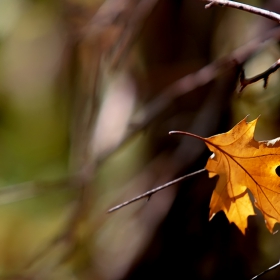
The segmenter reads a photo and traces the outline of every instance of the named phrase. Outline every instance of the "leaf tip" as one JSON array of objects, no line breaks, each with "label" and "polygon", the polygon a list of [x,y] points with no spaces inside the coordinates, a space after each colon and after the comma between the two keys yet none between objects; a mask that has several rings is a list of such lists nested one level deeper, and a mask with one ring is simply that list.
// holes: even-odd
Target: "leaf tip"
[{"label": "leaf tip", "polygon": [[240,122],[245,121],[246,121],[247,124],[253,122],[257,122],[257,121],[261,116],[261,114],[256,117],[257,118],[251,121],[249,121],[247,120],[250,115],[250,114],[246,115],[245,118]]},{"label": "leaf tip", "polygon": [[209,216],[209,221],[211,221],[214,217],[216,214],[217,213],[210,213]]}]

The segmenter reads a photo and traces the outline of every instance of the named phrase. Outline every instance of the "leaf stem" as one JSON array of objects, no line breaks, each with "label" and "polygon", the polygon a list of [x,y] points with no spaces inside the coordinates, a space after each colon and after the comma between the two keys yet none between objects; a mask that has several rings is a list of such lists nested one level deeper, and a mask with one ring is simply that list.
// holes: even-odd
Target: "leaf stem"
[{"label": "leaf stem", "polygon": [[216,145],[215,145],[210,141],[206,138],[200,136],[192,133],[181,131],[171,131],[170,130],[169,135],[174,134],[180,134],[192,137],[200,140],[220,150],[222,150]]},{"label": "leaf stem", "polygon": [[208,142],[206,139],[198,135],[192,133],[181,131],[171,131],[170,130],[169,135],[174,134],[180,134],[190,136],[198,139],[203,141],[204,142]]}]

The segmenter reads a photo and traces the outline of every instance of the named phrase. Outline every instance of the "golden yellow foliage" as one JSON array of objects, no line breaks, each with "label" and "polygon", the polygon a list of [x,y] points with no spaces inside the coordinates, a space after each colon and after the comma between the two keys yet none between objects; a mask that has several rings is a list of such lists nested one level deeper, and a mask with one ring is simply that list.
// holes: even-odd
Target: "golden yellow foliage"
[{"label": "golden yellow foliage", "polygon": [[210,219],[220,210],[224,211],[229,221],[235,223],[244,234],[247,227],[247,219],[249,215],[255,215],[254,209],[248,193],[248,188],[254,198],[255,205],[261,212],[264,216],[267,228],[272,233],[275,223],[280,222],[280,178],[277,174],[276,170],[280,163],[280,137],[269,141],[257,141],[253,138],[257,119],[247,123],[246,118],[241,121],[228,132],[206,138],[186,133],[185,134],[198,138],[204,141],[208,147],[213,153],[210,157],[205,168],[209,171],[209,178],[219,174],[219,178],[216,187],[213,192],[210,204],[210,211],[209,215]]}]

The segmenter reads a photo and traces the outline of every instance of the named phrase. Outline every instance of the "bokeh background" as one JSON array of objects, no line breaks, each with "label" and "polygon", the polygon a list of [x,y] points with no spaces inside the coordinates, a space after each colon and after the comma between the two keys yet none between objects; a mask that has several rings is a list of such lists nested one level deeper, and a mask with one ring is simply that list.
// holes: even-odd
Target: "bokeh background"
[{"label": "bokeh background", "polygon": [[[142,279],[249,279],[277,262],[280,257],[280,233],[270,234],[260,214],[249,218],[249,225],[245,236],[220,213],[208,222],[209,203],[217,178],[209,179],[206,171],[152,196],[149,201],[142,200],[110,214],[105,213],[109,208],[178,177],[203,168],[210,154],[204,144],[195,139],[178,135],[168,136],[170,130],[183,130],[206,137],[226,131],[246,116],[251,120],[261,115],[256,132],[256,140],[272,139],[280,136],[280,73],[276,72],[269,78],[268,87],[264,90],[262,81],[247,87],[242,94],[238,94],[240,70],[244,67],[246,76],[253,76],[265,70],[279,58],[280,30],[277,23],[242,11],[218,7],[204,10],[205,2],[193,0],[0,0],[0,279],[103,280]],[[280,2],[276,0],[246,0],[250,4],[280,13]],[[262,279],[279,279],[280,268],[265,275]]]}]

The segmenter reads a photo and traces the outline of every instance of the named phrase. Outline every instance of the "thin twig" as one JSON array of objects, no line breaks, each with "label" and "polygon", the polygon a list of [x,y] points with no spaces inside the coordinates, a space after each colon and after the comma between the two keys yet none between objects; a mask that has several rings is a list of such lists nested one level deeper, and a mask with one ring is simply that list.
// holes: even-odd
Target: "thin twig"
[{"label": "thin twig", "polygon": [[[280,15],[276,13],[266,10],[245,4],[237,2],[232,1],[220,0],[201,0],[204,1],[211,2],[205,6],[205,8],[209,8],[213,6],[214,5],[226,6],[242,10],[262,16],[271,19],[280,23]],[[270,74],[274,73],[280,66],[280,59],[279,59],[268,69],[262,73],[259,74],[251,78],[245,78],[245,73],[243,69],[240,76],[240,82],[241,84],[239,92],[243,92],[241,91],[248,85],[256,82],[262,79],[264,80],[264,88],[268,87],[267,86],[268,79]]]},{"label": "thin twig", "polygon": [[208,2],[210,3],[205,6],[206,9],[211,7],[214,5],[225,6],[241,10],[258,15],[262,16],[280,23],[280,15],[274,12],[269,11],[261,8],[259,8],[249,5],[233,1],[219,0],[203,0],[201,1]]},{"label": "thin twig", "polygon": [[280,267],[280,261],[277,261],[279,262],[274,265],[270,267],[264,271],[250,279],[250,280],[254,280],[258,278],[268,272],[278,267],[279,265]]},{"label": "thin twig", "polygon": [[266,88],[267,86],[269,76],[277,70],[280,66],[280,59],[278,59],[272,66],[262,73],[250,78],[245,78],[245,73],[243,69],[240,76],[240,88],[239,92],[243,92],[241,91],[248,85],[256,82],[263,79],[264,80],[264,84],[263,87]]},{"label": "thin twig", "polygon": [[130,204],[143,198],[148,197],[148,201],[150,199],[153,194],[179,182],[182,181],[187,178],[198,174],[203,172],[207,170],[206,169],[202,169],[189,174],[188,174],[176,179],[158,187],[144,193],[118,205],[109,209],[107,212],[110,213]]}]

